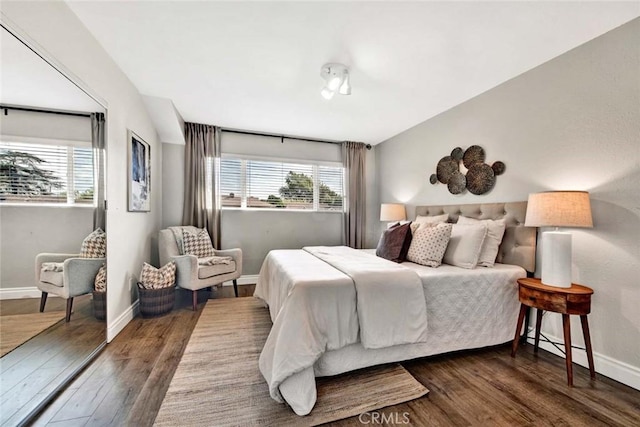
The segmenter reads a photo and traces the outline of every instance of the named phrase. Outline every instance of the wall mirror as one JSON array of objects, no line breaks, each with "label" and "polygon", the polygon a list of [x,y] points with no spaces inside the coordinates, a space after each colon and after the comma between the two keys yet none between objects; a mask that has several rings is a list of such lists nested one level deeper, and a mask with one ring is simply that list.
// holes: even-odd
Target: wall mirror
[{"label": "wall mirror", "polygon": [[106,260],[106,253],[84,251],[85,258],[79,257],[84,239],[98,228],[106,230],[104,211],[105,117],[106,109],[14,35],[3,22],[0,39],[1,80],[0,95],[0,332],[0,425],[22,425],[37,414],[106,344],[106,292],[95,292],[95,277]]}]

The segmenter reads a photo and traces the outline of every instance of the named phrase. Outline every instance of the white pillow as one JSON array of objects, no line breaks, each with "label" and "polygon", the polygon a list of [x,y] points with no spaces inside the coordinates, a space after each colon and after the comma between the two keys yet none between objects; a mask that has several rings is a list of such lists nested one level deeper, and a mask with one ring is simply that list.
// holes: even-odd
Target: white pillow
[{"label": "white pillow", "polygon": [[450,240],[443,259],[444,263],[464,268],[471,269],[475,268],[478,262],[484,240],[487,233],[487,225],[480,223],[471,225],[463,224],[453,224]]},{"label": "white pillow", "polygon": [[484,223],[487,227],[487,235],[484,242],[478,262],[478,266],[489,267],[493,267],[506,229],[506,219],[492,220],[482,220],[460,216],[458,219],[458,224],[473,224]]},{"label": "white pillow", "polygon": [[437,267],[442,264],[442,259],[448,244],[453,224],[443,223],[431,226],[422,226],[418,228],[413,236],[410,247],[407,254],[407,260],[419,264],[432,267]]},{"label": "white pillow", "polygon": [[420,224],[431,223],[429,224],[438,223],[445,223],[448,221],[448,217],[449,217],[447,213],[444,214],[436,216],[419,216],[421,215],[416,216],[416,218],[414,222]]}]

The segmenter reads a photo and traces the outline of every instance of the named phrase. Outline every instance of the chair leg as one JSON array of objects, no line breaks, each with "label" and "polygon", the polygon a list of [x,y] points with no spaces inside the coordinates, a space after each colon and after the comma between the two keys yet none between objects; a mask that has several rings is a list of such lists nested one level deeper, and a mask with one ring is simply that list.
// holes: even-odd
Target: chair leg
[{"label": "chair leg", "polygon": [[65,320],[66,322],[70,322],[71,312],[72,312],[73,298],[68,298],[66,304],[66,315]]},{"label": "chair leg", "polygon": [[48,294],[48,293],[43,291],[41,295],[40,308],[39,312],[43,312],[44,310]]},{"label": "chair leg", "polygon": [[235,296],[237,299],[238,295],[238,288],[237,279],[233,279],[233,284]]},{"label": "chair leg", "polygon": [[192,292],[192,305],[193,311],[197,311],[197,292],[198,291],[194,290]]}]

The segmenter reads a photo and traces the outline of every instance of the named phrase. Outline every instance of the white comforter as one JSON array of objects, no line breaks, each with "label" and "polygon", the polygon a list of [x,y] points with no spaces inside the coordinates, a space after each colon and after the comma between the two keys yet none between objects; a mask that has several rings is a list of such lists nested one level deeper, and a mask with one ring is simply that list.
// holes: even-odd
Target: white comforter
[{"label": "white comforter", "polygon": [[[381,348],[424,341],[426,337],[427,323],[424,293],[420,279],[416,273],[394,263],[360,251],[345,247],[310,247],[303,250],[278,250],[269,252],[263,264],[254,295],[267,303],[274,324],[260,356],[259,367],[269,386],[271,395],[276,401],[283,401],[280,389],[287,387],[286,381],[295,374],[306,372],[307,381],[313,381],[313,364],[327,351],[336,350],[360,341],[365,348]],[[287,397],[287,401],[300,416],[309,413],[315,403],[315,393],[299,402]]]}]

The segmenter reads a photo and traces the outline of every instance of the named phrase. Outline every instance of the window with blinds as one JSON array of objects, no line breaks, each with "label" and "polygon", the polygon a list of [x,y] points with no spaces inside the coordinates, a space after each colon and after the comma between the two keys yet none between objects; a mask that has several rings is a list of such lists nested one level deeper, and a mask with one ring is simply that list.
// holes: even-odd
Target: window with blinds
[{"label": "window with blinds", "polygon": [[0,141],[0,203],[72,203],[92,204],[94,199],[94,178],[93,155],[91,148],[56,145],[6,142]]},{"label": "window with blinds", "polygon": [[220,192],[222,207],[235,208],[270,209],[283,209],[317,211],[343,211],[344,192],[343,187],[343,170],[342,166],[265,160],[246,159],[234,157],[223,157],[220,162]]}]

